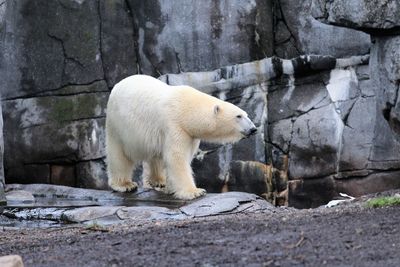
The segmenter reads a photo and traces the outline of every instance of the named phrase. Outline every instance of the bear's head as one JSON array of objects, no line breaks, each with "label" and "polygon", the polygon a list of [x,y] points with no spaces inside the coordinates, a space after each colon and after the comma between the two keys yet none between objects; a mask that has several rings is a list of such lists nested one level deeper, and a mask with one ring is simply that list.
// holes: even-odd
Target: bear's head
[{"label": "bear's head", "polygon": [[193,138],[213,143],[233,143],[256,133],[257,129],[253,123],[248,117],[247,113],[238,107],[232,104],[201,92],[191,87],[182,86],[177,98],[179,103],[172,105],[171,113],[182,129],[186,132]]},{"label": "bear's head", "polygon": [[221,143],[233,143],[250,136],[256,133],[257,129],[253,122],[249,119],[247,113],[238,107],[232,104],[227,102],[222,101],[215,105],[213,109],[214,114],[216,122],[216,128],[213,134],[210,141]]}]

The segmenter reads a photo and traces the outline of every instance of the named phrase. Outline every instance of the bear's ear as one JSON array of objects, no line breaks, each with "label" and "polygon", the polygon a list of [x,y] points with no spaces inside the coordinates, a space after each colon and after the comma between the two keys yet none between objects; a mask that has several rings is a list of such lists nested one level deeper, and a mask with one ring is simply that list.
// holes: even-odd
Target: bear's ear
[{"label": "bear's ear", "polygon": [[215,105],[214,108],[214,114],[216,115],[220,112],[220,108],[219,105]]}]

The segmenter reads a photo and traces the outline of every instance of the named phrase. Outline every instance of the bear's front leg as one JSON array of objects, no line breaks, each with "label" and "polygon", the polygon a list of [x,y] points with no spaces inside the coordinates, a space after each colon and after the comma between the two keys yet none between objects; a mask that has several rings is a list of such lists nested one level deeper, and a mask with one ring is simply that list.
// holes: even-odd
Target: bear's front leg
[{"label": "bear's front leg", "polygon": [[181,199],[188,200],[196,198],[206,194],[205,190],[201,188],[197,188],[194,181],[190,164],[193,156],[193,141],[190,137],[174,134],[174,140],[170,140],[164,151],[164,158],[166,165],[167,174],[166,191],[173,194],[176,198]]}]

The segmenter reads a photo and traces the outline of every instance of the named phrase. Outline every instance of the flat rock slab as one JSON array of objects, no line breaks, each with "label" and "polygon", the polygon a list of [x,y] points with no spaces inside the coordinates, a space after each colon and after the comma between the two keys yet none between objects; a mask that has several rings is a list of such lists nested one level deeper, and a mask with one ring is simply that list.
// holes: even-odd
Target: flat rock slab
[{"label": "flat rock slab", "polygon": [[[190,201],[175,200],[172,196],[157,191],[148,189],[126,194],[100,190],[83,189],[51,185],[8,185],[7,189],[9,197],[13,196],[13,204],[5,208],[4,215],[10,218],[21,220],[47,220],[59,222],[93,224],[91,223],[108,224],[114,224],[129,220],[143,221],[156,220],[177,220],[220,215],[225,214],[243,212],[273,211],[275,207],[265,200],[253,194],[241,192],[231,192],[216,194],[208,194],[201,198]],[[30,206],[26,206],[26,199],[30,199]],[[43,203],[53,203],[52,208]],[[33,200],[27,197],[32,196]]]},{"label": "flat rock slab", "polygon": [[118,218],[122,220],[130,219],[137,220],[146,220],[150,219],[151,220],[156,219],[154,220],[165,219],[182,219],[187,217],[178,210],[174,210],[163,207],[157,207],[155,206],[151,207],[147,207],[125,207],[118,210],[117,213]]},{"label": "flat rock slab", "polygon": [[60,221],[63,214],[66,210],[67,209],[62,209],[53,207],[51,208],[6,208],[2,214],[10,218],[15,218],[21,220],[47,220]]},{"label": "flat rock slab", "polygon": [[[225,213],[240,212],[252,208],[253,211],[258,210],[272,209],[274,206],[266,201],[260,199],[257,195],[241,192],[229,192],[225,193],[205,195],[207,196],[191,203],[180,208],[181,211],[186,215],[192,217],[199,217],[212,216],[221,214]],[[257,200],[261,200],[260,202]]]},{"label": "flat rock slab", "polygon": [[83,222],[97,219],[108,216],[115,215],[116,213],[121,207],[100,206],[98,207],[86,207],[73,209],[63,212],[61,219],[68,222]]},{"label": "flat rock slab", "polygon": [[[35,198],[35,202],[29,204],[23,201],[25,199],[21,198],[19,202],[20,207],[24,207],[65,206],[77,207],[82,206],[146,206],[160,206],[172,208],[185,205],[187,201],[173,198],[172,196],[155,190],[139,188],[137,191],[124,193],[103,190],[76,188],[72,187],[46,184],[10,184],[6,186],[6,191],[10,193],[14,191],[25,191],[31,193]],[[12,202],[13,206],[17,206],[17,202]]]},{"label": "flat rock slab", "polygon": [[31,203],[35,201],[35,198],[32,193],[24,190],[14,190],[7,192],[5,195],[7,202],[10,203],[16,202],[17,203],[21,202],[26,203]]}]

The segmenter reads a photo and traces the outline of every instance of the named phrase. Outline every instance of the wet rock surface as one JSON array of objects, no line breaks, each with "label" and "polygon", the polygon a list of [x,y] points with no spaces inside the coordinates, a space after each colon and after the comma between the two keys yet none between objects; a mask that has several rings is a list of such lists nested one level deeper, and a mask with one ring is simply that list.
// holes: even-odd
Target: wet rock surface
[{"label": "wet rock surface", "polygon": [[[0,228],[1,235],[0,246],[1,253],[10,254],[19,253],[27,266],[54,266],[68,262],[68,266],[106,266],[115,265],[119,266],[136,265],[140,266],[155,265],[192,265],[279,266],[339,266],[351,264],[359,266],[398,266],[399,262],[397,255],[400,237],[397,225],[400,209],[396,207],[373,209],[365,207],[365,202],[370,196],[329,208],[322,208],[310,210],[297,210],[290,208],[277,208],[272,211],[256,213],[247,212],[209,217],[193,218],[189,220],[169,220],[155,219],[150,221],[134,220],[126,224],[110,226],[102,223],[92,224],[82,227],[71,227],[52,229],[28,229],[10,230]],[[384,195],[395,195],[394,191]]]},{"label": "wet rock surface", "polygon": [[48,226],[58,226],[62,223],[83,223],[88,225],[100,223],[108,225],[113,224],[120,224],[127,221],[180,220],[199,217],[204,217],[244,212],[264,212],[275,209],[271,204],[256,195],[240,192],[230,192],[219,194],[208,194],[204,197],[187,202],[176,199],[163,193],[152,190],[142,190],[132,193],[117,193],[109,191],[85,189],[79,189],[70,187],[35,184],[27,185],[7,185],[7,191],[6,195],[8,204],[2,214],[11,220],[4,221],[0,220],[0,225],[7,226],[15,224],[12,220],[32,220],[52,221]]}]

